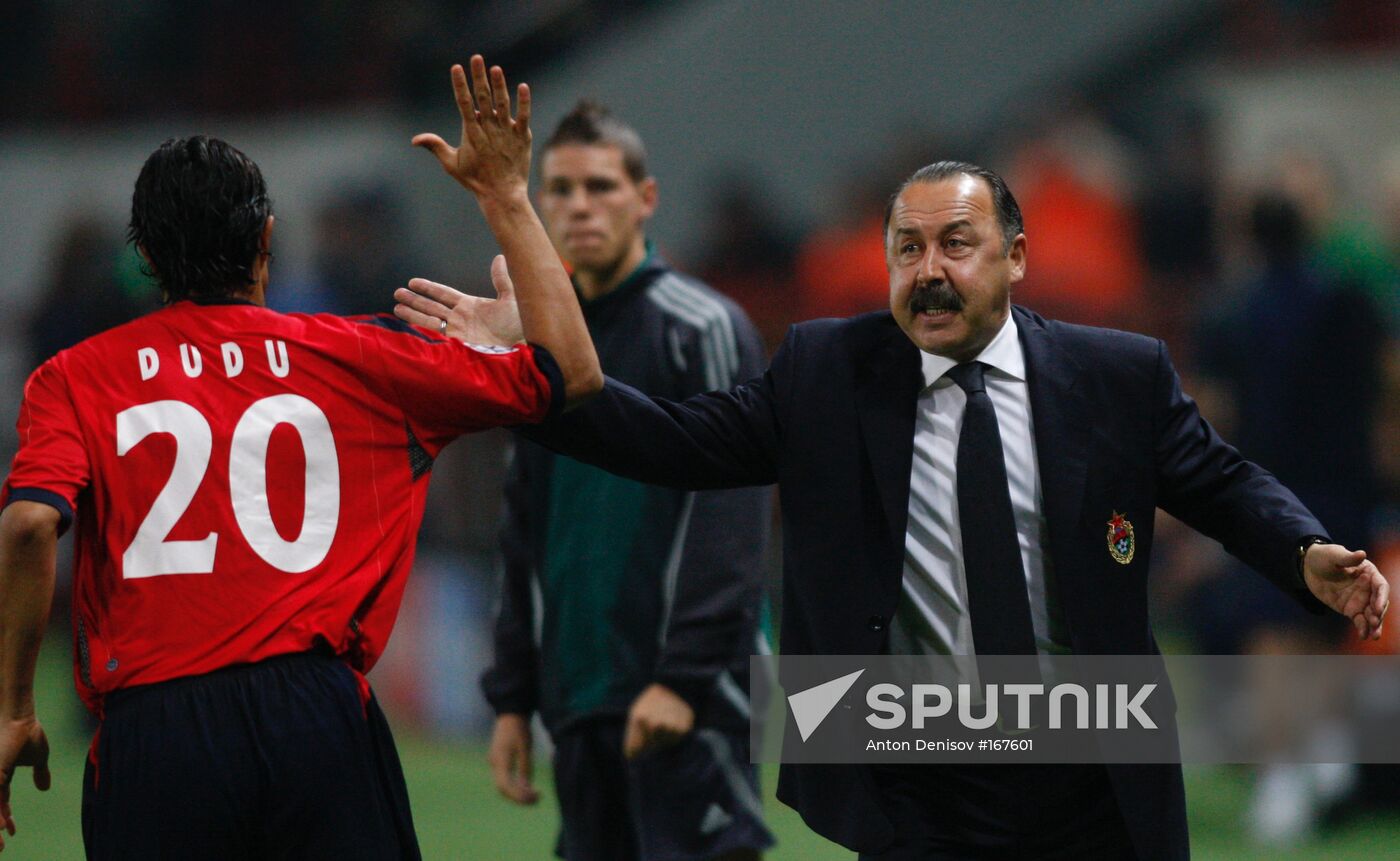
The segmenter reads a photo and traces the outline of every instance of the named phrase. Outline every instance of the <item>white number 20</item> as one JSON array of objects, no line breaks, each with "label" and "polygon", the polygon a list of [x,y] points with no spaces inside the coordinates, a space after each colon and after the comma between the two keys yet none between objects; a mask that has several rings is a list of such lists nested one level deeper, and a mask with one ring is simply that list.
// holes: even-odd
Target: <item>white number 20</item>
[{"label": "white number 20", "polygon": [[[290,573],[302,573],[320,564],[330,550],[338,525],[340,494],[339,470],[334,438],[327,417],[312,401],[298,395],[284,394],[264,398],[251,405],[238,421],[231,440],[229,487],[235,519],[250,547],[271,566]],[[176,458],[171,474],[123,555],[123,576],[129,579],[174,574],[212,573],[219,534],[212,532],[201,540],[165,540],[192,501],[207,469],[212,450],[212,432],[206,419],[193,406],[177,400],[162,400],[134,406],[116,415],[117,453],[121,457],[152,433],[170,433],[176,440]],[[305,453],[305,501],[302,528],[294,542],[283,539],[274,525],[267,498],[267,451],[273,429],[284,422],[297,430]]]}]

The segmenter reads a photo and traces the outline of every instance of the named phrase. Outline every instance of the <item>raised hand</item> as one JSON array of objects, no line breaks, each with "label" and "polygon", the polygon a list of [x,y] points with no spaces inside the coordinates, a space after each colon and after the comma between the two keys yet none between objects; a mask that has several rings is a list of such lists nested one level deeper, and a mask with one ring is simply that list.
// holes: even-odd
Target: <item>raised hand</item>
[{"label": "raised hand", "polygon": [[479,197],[497,196],[524,189],[527,185],[531,155],[530,94],[528,86],[522,83],[517,88],[517,115],[512,119],[510,97],[503,71],[499,66],[491,67],[489,75],[482,55],[475,55],[470,59],[471,87],[461,64],[451,68],[452,83],[462,122],[460,145],[454,148],[437,135],[429,133],[418,134],[412,140],[413,145],[426,148],[436,156],[448,174]]},{"label": "raised hand", "polygon": [[420,278],[411,279],[406,288],[398,288],[393,295],[397,302],[393,312],[406,322],[440,332],[445,335],[473,344],[506,347],[520,343],[524,337],[513,285],[503,255],[496,255],[491,266],[491,277],[498,296],[494,299],[472,296],[446,285]]},{"label": "raised hand", "polygon": [[1389,606],[1389,583],[1362,550],[1353,551],[1336,544],[1315,544],[1308,548],[1303,564],[1304,579],[1310,590],[1320,601],[1349,619],[1362,639],[1379,639],[1384,618]]},{"label": "raised hand", "polygon": [[471,58],[471,87],[461,66],[452,67],[453,88],[462,120],[461,144],[454,148],[434,134],[419,134],[412,142],[433,152],[445,170],[473,194],[521,289],[516,294],[501,262],[494,265],[498,291],[505,290],[497,300],[480,300],[431,282],[415,280],[408,291],[396,291],[399,317],[478,343],[507,346],[526,337],[552,354],[563,378],[564,409],[571,409],[601,391],[605,381],[570,279],[529,199],[528,186],[531,146],[529,88],[518,87],[517,115],[512,119],[505,77],[499,67],[491,67],[489,81],[484,60],[479,54]]}]

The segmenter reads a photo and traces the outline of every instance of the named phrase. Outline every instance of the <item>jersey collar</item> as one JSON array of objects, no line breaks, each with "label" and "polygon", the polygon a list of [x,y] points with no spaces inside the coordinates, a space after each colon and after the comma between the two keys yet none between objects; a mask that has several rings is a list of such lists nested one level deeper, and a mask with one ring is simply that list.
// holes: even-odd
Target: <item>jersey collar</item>
[{"label": "jersey collar", "polygon": [[[579,294],[580,305],[587,309],[593,309],[605,306],[637,291],[652,281],[651,276],[655,270],[665,268],[665,264],[651,240],[647,239],[645,243],[646,253],[643,259],[614,289],[603,295],[591,300],[586,300]],[[575,289],[577,294],[577,285],[575,281]]]},{"label": "jersey collar", "polygon": [[245,305],[257,307],[257,303],[250,300],[238,297],[223,296],[221,297],[189,297],[185,300],[197,305],[204,306],[229,305]]}]

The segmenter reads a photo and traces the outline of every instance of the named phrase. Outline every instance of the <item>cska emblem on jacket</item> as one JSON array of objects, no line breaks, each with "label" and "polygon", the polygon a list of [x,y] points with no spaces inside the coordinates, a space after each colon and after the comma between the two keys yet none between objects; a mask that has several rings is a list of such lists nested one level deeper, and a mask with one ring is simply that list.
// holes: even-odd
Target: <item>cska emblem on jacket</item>
[{"label": "cska emblem on jacket", "polygon": [[1120,564],[1127,565],[1132,561],[1136,550],[1133,524],[1125,516],[1114,511],[1112,518],[1108,522],[1107,541],[1108,549],[1113,559]]}]

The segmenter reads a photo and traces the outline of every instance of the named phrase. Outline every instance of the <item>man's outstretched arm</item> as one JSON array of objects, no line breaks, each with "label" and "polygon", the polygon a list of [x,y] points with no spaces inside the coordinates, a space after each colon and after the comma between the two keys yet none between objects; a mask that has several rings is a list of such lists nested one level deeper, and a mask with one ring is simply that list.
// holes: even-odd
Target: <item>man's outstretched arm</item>
[{"label": "man's outstretched arm", "polygon": [[[654,397],[610,378],[588,406],[553,421],[516,428],[521,435],[558,453],[637,481],[688,490],[703,490],[767,485],[777,482],[781,432],[777,389],[791,371],[796,331],[794,326],[764,373],[729,390],[703,393],[678,402]],[[409,323],[436,329],[445,323],[450,336],[473,331],[479,336],[500,338],[499,332],[509,333],[515,304],[510,272],[501,267],[492,272],[499,296],[495,300],[470,296],[451,287],[420,278],[395,291],[395,314]]]},{"label": "man's outstretched arm", "polygon": [[[602,372],[569,278],[528,198],[528,179],[531,156],[530,93],[525,83],[518,86],[516,116],[511,115],[510,93],[501,67],[491,67],[489,77],[483,58],[478,54],[470,60],[470,80],[461,66],[451,68],[453,87],[462,120],[461,142],[454,148],[435,134],[417,134],[412,142],[433,152],[447,173],[473,193],[520,287],[512,296],[518,308],[523,338],[548,350],[560,367],[565,383],[566,406],[576,405],[602,389]],[[424,322],[410,317],[409,322]]]},{"label": "man's outstretched arm", "polygon": [[1362,639],[1378,639],[1389,604],[1389,583],[1363,552],[1324,541],[1305,547],[1301,561],[1297,556],[1300,541],[1326,532],[1300,501],[1269,472],[1242,457],[1237,450],[1224,442],[1200,415],[1195,403],[1181,391],[1180,380],[1159,342],[1157,379],[1158,403],[1157,473],[1163,495],[1161,508],[1212,538],[1313,610],[1328,608],[1348,618]]},{"label": "man's outstretched arm", "polygon": [[[17,767],[32,766],[34,784],[40,791],[49,789],[48,743],[35,711],[33,684],[40,644],[47,626],[55,583],[55,554],[61,515],[57,509],[40,502],[16,499],[0,513],[0,824],[12,836],[16,830],[10,802],[11,784]],[[5,843],[0,836],[0,850]]]}]

